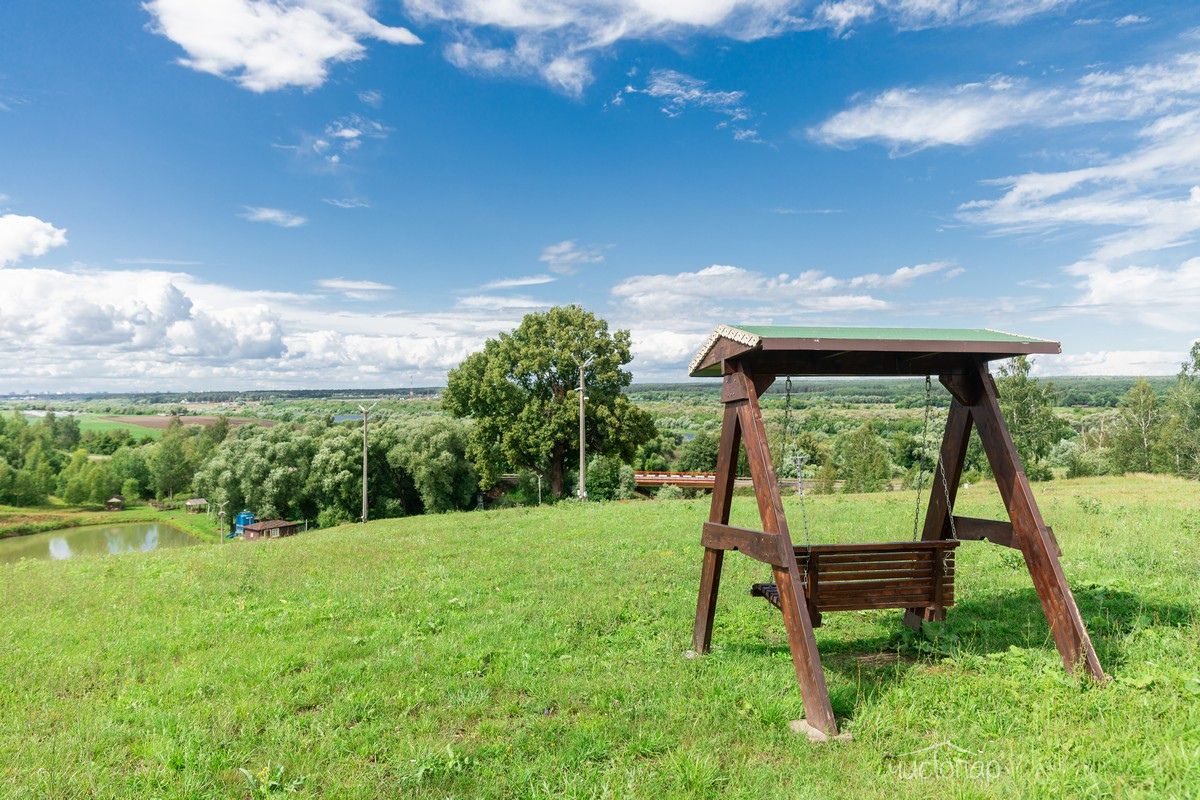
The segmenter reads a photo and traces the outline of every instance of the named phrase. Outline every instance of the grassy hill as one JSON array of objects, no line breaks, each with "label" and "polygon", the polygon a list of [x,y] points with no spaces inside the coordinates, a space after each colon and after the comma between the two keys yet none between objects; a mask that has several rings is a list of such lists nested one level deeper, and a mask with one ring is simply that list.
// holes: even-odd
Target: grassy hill
[{"label": "grassy hill", "polygon": [[[688,661],[705,500],[577,505],[400,519],[315,532],[276,542],[240,543],[121,557],[0,566],[0,797],[224,797],[285,795],[320,797],[843,797],[1188,796],[1200,783],[1200,486],[1175,479],[1131,476],[1038,485],[1042,507],[1064,550],[1064,566],[1111,682],[1101,687],[1065,677],[1018,553],[982,542],[959,548],[958,604],[928,637],[907,634],[893,611],[829,614],[818,633],[835,710],[854,741],[815,747],[787,730],[801,710],[779,613],[746,591],[766,570],[738,555],[728,558],[711,656]],[[823,541],[909,538],[914,497],[905,493],[813,499],[814,537]],[[990,486],[965,490],[961,513],[998,516],[1001,509]],[[737,498],[734,524],[756,525],[752,498]]]}]

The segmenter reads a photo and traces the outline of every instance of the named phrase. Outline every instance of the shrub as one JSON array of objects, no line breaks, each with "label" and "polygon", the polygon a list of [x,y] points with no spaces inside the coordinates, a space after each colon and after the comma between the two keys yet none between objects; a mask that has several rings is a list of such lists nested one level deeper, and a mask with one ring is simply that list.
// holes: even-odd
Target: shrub
[{"label": "shrub", "polygon": [[671,500],[682,499],[684,496],[684,491],[681,487],[674,485],[662,485],[656,493],[656,499],[663,500]]},{"label": "shrub", "polygon": [[614,456],[597,456],[589,463],[586,482],[589,499],[602,500],[628,499],[634,496],[636,486],[633,469]]}]

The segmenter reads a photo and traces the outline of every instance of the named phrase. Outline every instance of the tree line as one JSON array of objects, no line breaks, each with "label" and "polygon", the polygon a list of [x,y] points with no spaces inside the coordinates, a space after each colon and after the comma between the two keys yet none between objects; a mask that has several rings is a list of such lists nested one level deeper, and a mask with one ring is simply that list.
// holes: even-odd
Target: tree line
[{"label": "tree line", "polygon": [[[468,509],[486,502],[524,503],[559,499],[571,493],[578,453],[579,369],[584,371],[589,496],[597,500],[633,496],[633,469],[707,471],[715,469],[718,432],[704,429],[689,439],[660,425],[629,397],[630,335],[575,305],[526,316],[515,330],[492,339],[449,374],[440,416],[384,415],[369,435],[367,486],[371,518]],[[232,429],[225,418],[206,428],[182,425],[175,417],[158,441],[139,440],[122,431],[81,434],[76,419],[50,414],[34,422],[15,412],[0,420],[0,503],[33,507],[53,495],[73,504],[98,504],[115,494],[136,498],[170,498],[183,493],[204,496],[227,521],[245,507],[261,516],[312,520],[323,526],[360,519],[362,484],[362,430],[359,422],[334,423],[331,416],[266,428],[248,425]],[[996,376],[1003,409],[1030,478],[1049,479],[1057,472],[1073,477],[1127,471],[1166,472],[1200,479],[1200,346],[1197,342],[1177,377],[1162,392],[1145,379],[1133,383],[1111,409],[1073,423],[1055,412],[1063,400],[1055,383],[1034,378],[1024,357],[1001,365]],[[928,432],[912,413],[886,427],[872,420],[852,424],[810,405],[783,431],[775,408],[773,445],[780,474],[794,476],[793,453],[805,454],[804,474],[822,491],[879,491],[898,482],[913,486],[921,471],[932,472],[943,433],[945,396],[934,396]],[[988,475],[987,459],[973,436],[963,479],[972,481]],[[517,485],[499,487],[502,474],[518,473]]]}]

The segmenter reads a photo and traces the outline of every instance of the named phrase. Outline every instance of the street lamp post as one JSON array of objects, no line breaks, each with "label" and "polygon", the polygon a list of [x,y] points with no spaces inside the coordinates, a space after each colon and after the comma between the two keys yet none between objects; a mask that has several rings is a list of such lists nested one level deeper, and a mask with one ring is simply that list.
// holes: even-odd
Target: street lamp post
[{"label": "street lamp post", "polygon": [[585,405],[586,400],[585,389],[585,370],[592,362],[595,356],[590,356],[581,361],[578,357],[574,358],[578,366],[579,384],[578,388],[579,400],[579,462],[577,495],[579,500],[587,500],[586,481]]},{"label": "street lamp post", "polygon": [[363,417],[362,475],[362,499],[361,522],[365,524],[368,520],[368,420],[370,411],[378,404],[378,400],[367,407],[360,404],[359,407]]}]

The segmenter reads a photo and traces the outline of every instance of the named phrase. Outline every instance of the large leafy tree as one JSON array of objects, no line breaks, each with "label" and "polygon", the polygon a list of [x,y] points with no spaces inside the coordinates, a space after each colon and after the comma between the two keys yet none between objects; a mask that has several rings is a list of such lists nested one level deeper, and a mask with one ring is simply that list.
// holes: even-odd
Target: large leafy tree
[{"label": "large leafy tree", "polygon": [[1166,398],[1167,416],[1156,450],[1156,461],[1160,468],[1187,477],[1200,478],[1200,340],[1192,345],[1187,362],[1183,363],[1177,384],[1169,391]]},{"label": "large leafy tree", "polygon": [[834,445],[834,458],[844,481],[843,492],[874,492],[883,490],[887,485],[891,475],[891,466],[887,444],[875,431],[873,424],[868,421],[856,429],[838,436]]},{"label": "large leafy tree", "polygon": [[1053,477],[1044,461],[1050,451],[1068,432],[1069,426],[1053,412],[1058,397],[1052,384],[1030,377],[1031,363],[1025,356],[1018,356],[1000,367],[996,381],[1000,404],[1011,434],[1030,479],[1043,480]]},{"label": "large leafy tree", "polygon": [[1111,437],[1110,456],[1114,467],[1121,472],[1152,472],[1152,461],[1160,431],[1161,411],[1156,393],[1147,380],[1141,379],[1119,400],[1117,423]]},{"label": "large leafy tree", "polygon": [[473,418],[469,451],[484,487],[491,485],[505,469],[532,469],[547,478],[552,494],[563,496],[568,465],[578,454],[577,360],[592,358],[585,371],[587,398],[587,447],[590,454],[614,454],[631,461],[640,445],[654,436],[655,428],[649,415],[628,400],[621,391],[631,383],[631,374],[622,368],[632,360],[628,330],[609,331],[607,322],[574,304],[526,316],[516,330],[487,341],[483,350],[472,355],[449,374],[444,406],[455,416]]}]

